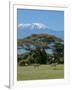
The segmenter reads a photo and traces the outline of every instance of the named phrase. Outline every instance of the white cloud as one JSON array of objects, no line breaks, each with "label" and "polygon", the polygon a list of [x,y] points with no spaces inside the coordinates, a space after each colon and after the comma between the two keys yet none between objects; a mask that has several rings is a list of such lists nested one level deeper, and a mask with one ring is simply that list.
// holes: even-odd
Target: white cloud
[{"label": "white cloud", "polygon": [[25,24],[18,24],[18,28],[31,29],[37,29],[37,30],[49,28],[44,24],[40,23],[35,23],[29,24],[31,23],[27,23]]}]

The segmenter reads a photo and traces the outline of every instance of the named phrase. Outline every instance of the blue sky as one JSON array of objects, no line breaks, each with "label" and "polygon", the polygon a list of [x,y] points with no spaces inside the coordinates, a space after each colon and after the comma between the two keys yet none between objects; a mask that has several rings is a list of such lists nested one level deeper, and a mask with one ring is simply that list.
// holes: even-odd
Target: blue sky
[{"label": "blue sky", "polygon": [[52,10],[54,11],[50,10],[35,10],[21,9],[17,9],[17,20],[18,24],[23,23],[32,23],[36,22],[45,24],[50,28],[56,30],[64,30],[64,12],[62,11],[56,11]]},{"label": "blue sky", "polygon": [[[64,31],[64,12],[62,11],[56,11],[52,10],[54,11],[50,10],[36,10],[22,9],[17,9],[17,26],[18,24],[17,33],[17,39],[24,38],[28,36],[34,34],[39,34],[44,33],[48,34],[46,33],[51,34],[52,34],[62,39],[64,39],[64,33],[61,31]],[[22,50],[19,49],[18,53],[24,53],[24,49]],[[55,31],[50,31],[49,29],[53,30]],[[49,53],[52,51],[48,51]]]},{"label": "blue sky", "polygon": [[[37,24],[35,25],[38,26],[40,28],[45,28],[43,27],[47,26],[47,28],[57,31],[64,31],[64,11],[60,11],[50,10],[38,10],[24,9],[17,9],[17,24],[18,24],[20,28],[18,28],[19,31],[19,29],[22,30],[20,29],[21,27],[25,28],[24,31],[25,29],[24,33],[25,31],[24,35],[23,32],[19,32],[18,30],[18,34],[21,34],[18,36],[22,36],[28,34],[29,30],[28,32],[27,29],[30,28],[30,25],[34,24],[33,25]],[[35,32],[33,30],[30,32]],[[28,25],[28,28],[27,27]]]}]

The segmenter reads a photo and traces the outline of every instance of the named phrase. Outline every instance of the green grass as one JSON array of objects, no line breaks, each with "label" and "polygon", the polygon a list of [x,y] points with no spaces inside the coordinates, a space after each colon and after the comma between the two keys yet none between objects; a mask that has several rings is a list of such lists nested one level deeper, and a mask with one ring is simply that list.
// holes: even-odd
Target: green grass
[{"label": "green grass", "polygon": [[18,81],[27,80],[34,80],[47,79],[57,79],[64,78],[64,65],[58,65],[55,67],[50,66],[52,65],[40,65],[39,70],[38,68],[34,68],[34,66],[30,66],[24,67],[26,66],[17,66],[17,79]]}]

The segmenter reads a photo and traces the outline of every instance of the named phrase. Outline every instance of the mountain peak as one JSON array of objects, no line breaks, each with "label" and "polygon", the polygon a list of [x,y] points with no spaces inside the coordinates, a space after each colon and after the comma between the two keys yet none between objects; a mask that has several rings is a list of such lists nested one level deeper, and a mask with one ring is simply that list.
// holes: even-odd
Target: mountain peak
[{"label": "mountain peak", "polygon": [[21,24],[23,23],[19,24],[18,23],[18,28],[28,29],[32,30],[37,29],[37,30],[46,29],[48,28],[48,26],[42,23],[36,23],[38,22],[34,23],[29,23]]}]

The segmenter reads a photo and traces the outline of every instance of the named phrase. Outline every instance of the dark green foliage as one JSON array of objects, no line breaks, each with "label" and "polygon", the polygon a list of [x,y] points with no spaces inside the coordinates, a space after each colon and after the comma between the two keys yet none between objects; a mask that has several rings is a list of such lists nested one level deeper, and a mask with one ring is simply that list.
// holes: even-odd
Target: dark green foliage
[{"label": "dark green foliage", "polygon": [[64,44],[62,43],[55,43],[53,50],[54,52],[55,62],[60,63],[64,63],[64,59],[63,61],[64,57]]}]

